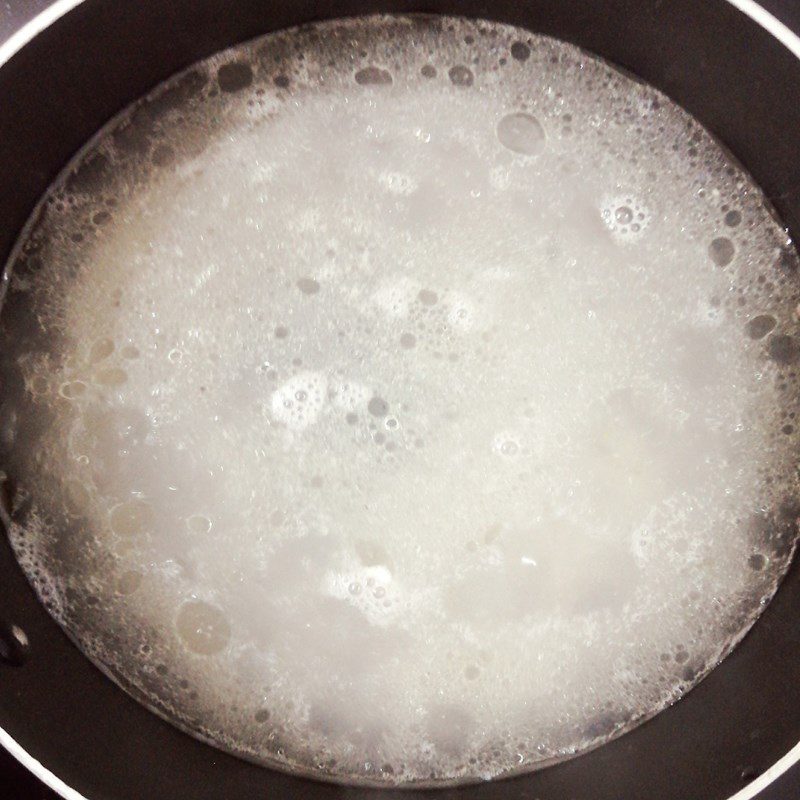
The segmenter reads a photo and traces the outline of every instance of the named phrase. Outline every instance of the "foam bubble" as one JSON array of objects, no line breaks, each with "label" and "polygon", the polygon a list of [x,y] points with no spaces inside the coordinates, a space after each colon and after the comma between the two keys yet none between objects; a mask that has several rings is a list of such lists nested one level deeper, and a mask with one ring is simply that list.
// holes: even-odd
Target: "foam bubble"
[{"label": "foam bubble", "polygon": [[464,332],[473,328],[476,324],[477,306],[471,297],[465,294],[457,292],[451,292],[448,297],[447,302],[447,319],[450,326],[453,330]]},{"label": "foam bubble", "polygon": [[512,43],[510,51],[513,58],[518,61],[527,61],[531,54],[530,47],[523,42],[519,41]]},{"label": "foam bubble", "polygon": [[747,334],[752,339],[757,340],[762,339],[774,329],[777,323],[776,319],[771,315],[763,314],[759,314],[748,321],[746,327]]},{"label": "foam bubble", "polygon": [[448,75],[453,85],[460,87],[471,87],[474,81],[474,74],[469,68],[463,65],[455,65],[448,70]]},{"label": "foam bubble", "polygon": [[93,364],[97,363],[106,359],[114,352],[114,342],[106,338],[98,340],[92,345],[89,356],[89,362]]},{"label": "foam bubble", "polygon": [[372,394],[371,390],[365,385],[353,380],[347,380],[342,382],[333,389],[333,399],[335,404],[340,408],[349,412],[355,412],[365,409],[371,398]]},{"label": "foam bubble", "polygon": [[182,605],[178,612],[175,625],[178,633],[188,649],[194,653],[204,656],[212,656],[224,649],[228,643],[231,633],[230,625],[220,609],[203,601],[193,600]]},{"label": "foam bubble", "polygon": [[390,85],[393,81],[391,73],[387,70],[374,66],[370,66],[359,70],[355,74],[355,81],[362,85],[370,85],[375,86]]},{"label": "foam bubble", "polygon": [[402,277],[394,281],[384,283],[373,295],[372,299],[374,304],[384,313],[392,317],[402,318],[407,316],[416,291],[416,286],[414,281],[407,277]]},{"label": "foam bubble", "polygon": [[538,155],[545,147],[545,132],[540,122],[530,114],[522,112],[515,112],[504,116],[497,125],[497,136],[500,143],[513,152],[528,156]]},{"label": "foam bubble", "polygon": [[385,417],[389,409],[389,404],[385,400],[378,396],[374,396],[369,400],[367,408],[370,414],[376,417]]},{"label": "foam bubble", "polygon": [[251,65],[243,61],[233,61],[220,66],[217,72],[217,78],[219,86],[222,92],[229,93],[233,93],[238,92],[250,86],[253,81],[253,73]]},{"label": "foam bubble", "polygon": [[63,397],[70,400],[74,399],[83,395],[87,388],[85,382],[78,380],[66,382],[59,387],[59,394]]},{"label": "foam bubble", "polygon": [[134,499],[117,505],[110,510],[109,521],[111,529],[115,534],[124,537],[134,536],[150,531],[153,523],[153,509],[146,503],[138,499]]},{"label": "foam bubble", "polygon": [[143,580],[143,576],[141,572],[134,570],[128,570],[121,574],[117,582],[117,591],[123,595],[130,595],[137,591],[141,585]]},{"label": "foam bubble", "polygon": [[736,250],[734,245],[730,238],[722,236],[713,239],[709,245],[708,250],[709,258],[718,266],[723,267],[729,265],[734,258]]},{"label": "foam bubble", "polygon": [[320,285],[318,281],[313,278],[306,277],[302,277],[297,280],[297,287],[303,294],[310,295],[316,295],[320,290]]},{"label": "foam bubble", "polygon": [[601,202],[601,212],[603,220],[615,239],[621,243],[627,243],[639,239],[644,233],[650,223],[651,217],[651,212],[638,198],[628,195],[606,195]]},{"label": "foam bubble", "polygon": [[327,378],[321,373],[305,371],[294,376],[272,393],[271,410],[273,418],[293,430],[301,430],[317,422],[325,406],[327,389]]}]

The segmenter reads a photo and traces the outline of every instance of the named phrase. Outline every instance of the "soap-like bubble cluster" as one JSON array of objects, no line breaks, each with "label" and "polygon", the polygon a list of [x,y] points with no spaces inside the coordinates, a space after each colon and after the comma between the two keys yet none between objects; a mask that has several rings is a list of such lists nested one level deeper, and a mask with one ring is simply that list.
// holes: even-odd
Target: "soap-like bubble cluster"
[{"label": "soap-like bubble cluster", "polygon": [[634,241],[644,234],[650,222],[650,212],[642,203],[629,196],[612,196],[603,198],[601,209],[602,218],[609,230],[617,241],[621,242]]},{"label": "soap-like bubble cluster", "polygon": [[272,394],[270,412],[273,420],[284,424],[287,428],[299,430],[317,422],[327,399],[327,380],[324,374],[312,372],[301,372],[291,377]]},{"label": "soap-like bubble cluster", "polygon": [[164,717],[215,744],[260,762],[343,782],[428,785],[479,780],[536,768],[597,746],[657,712],[692,687],[739,641],[775,590],[793,553],[798,513],[795,461],[800,351],[796,253],[755,185],[699,125],[662,95],[571,46],[507,26],[449,18],[369,17],[276,33],[215,56],[168,81],[108,125],[56,182],[20,240],[2,318],[0,446],[16,554],[46,606],[96,663]]}]

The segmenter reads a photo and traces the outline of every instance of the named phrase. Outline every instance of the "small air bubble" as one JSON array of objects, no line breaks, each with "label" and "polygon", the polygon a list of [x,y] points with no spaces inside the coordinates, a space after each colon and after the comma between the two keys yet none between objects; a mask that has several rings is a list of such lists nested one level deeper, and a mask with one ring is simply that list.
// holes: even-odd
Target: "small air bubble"
[{"label": "small air bubble", "polygon": [[769,356],[777,363],[783,365],[787,365],[792,363],[797,360],[798,350],[794,339],[790,336],[783,334],[774,334],[769,340],[767,347]]},{"label": "small air bubble", "polygon": [[370,414],[376,417],[384,417],[388,413],[389,405],[386,401],[378,396],[373,396],[368,403],[368,410]]},{"label": "small air bubble", "polygon": [[316,295],[320,290],[320,285],[314,278],[304,277],[297,280],[296,284],[302,293],[308,295]]},{"label": "small air bubble", "polygon": [[251,85],[253,81],[253,73],[252,69],[248,64],[241,62],[232,62],[219,67],[217,74],[217,78],[219,87],[223,92],[230,93],[235,93]]},{"label": "small air bubble", "polygon": [[121,537],[131,537],[144,533],[150,529],[153,521],[153,513],[151,507],[139,499],[135,499],[117,505],[111,509],[109,519],[112,531]]},{"label": "small air bubble", "polygon": [[179,609],[176,621],[176,628],[179,635],[188,649],[197,654],[205,656],[216,654],[226,647],[231,635],[230,626],[222,610],[217,607],[200,600],[194,600],[186,603]]},{"label": "small air bubble", "polygon": [[523,155],[532,156],[540,154],[544,148],[545,140],[545,132],[539,121],[531,115],[523,112],[515,112],[505,116],[499,121],[496,131],[499,142],[505,147],[515,153]]},{"label": "small air bubble", "polygon": [[93,223],[98,226],[103,226],[107,224],[111,220],[112,216],[108,211],[103,210],[98,212],[93,215],[92,220]]},{"label": "small air bubble", "polygon": [[109,357],[114,351],[114,343],[111,339],[106,338],[96,341],[92,346],[89,355],[89,361],[91,364],[95,364]]},{"label": "small air bubble", "polygon": [[35,375],[30,382],[30,388],[33,393],[39,395],[45,395],[49,390],[49,381],[44,375]]},{"label": "small air bubble", "polygon": [[740,224],[742,220],[742,216],[740,212],[736,210],[730,210],[725,216],[724,220],[726,225],[730,227],[736,227]]},{"label": "small air bubble", "polygon": [[374,66],[370,66],[360,70],[355,73],[355,81],[361,85],[372,85],[383,86],[392,84],[393,81],[391,73],[387,70]]},{"label": "small air bubble", "polygon": [[508,456],[512,456],[516,455],[519,451],[519,446],[516,442],[509,440],[502,442],[500,448],[500,452],[504,455]]},{"label": "small air bubble", "polygon": [[460,87],[471,87],[474,81],[474,76],[472,72],[468,67],[461,65],[457,65],[450,68],[448,72],[448,76],[453,84]]},{"label": "small air bubble", "polygon": [[777,323],[776,319],[770,315],[759,315],[750,320],[746,325],[746,332],[749,337],[754,340],[762,339],[774,329]]},{"label": "small air bubble", "polygon": [[66,399],[74,399],[83,395],[87,389],[86,384],[82,381],[77,380],[62,384],[59,390],[59,394]]},{"label": "small air bubble", "polygon": [[116,588],[118,593],[125,596],[130,595],[136,592],[142,584],[143,578],[142,573],[134,570],[128,570],[120,575]]},{"label": "small air bubble", "polygon": [[735,253],[735,247],[732,241],[726,237],[716,237],[709,246],[708,252],[711,259],[717,266],[722,267],[727,266],[733,260]]},{"label": "small air bubble", "polygon": [[513,43],[510,49],[510,53],[515,60],[522,61],[527,61],[531,54],[530,47],[522,42],[518,41]]},{"label": "small air bubble", "polygon": [[616,222],[620,224],[628,224],[633,221],[634,216],[633,212],[629,206],[620,206],[615,210],[614,214]]}]

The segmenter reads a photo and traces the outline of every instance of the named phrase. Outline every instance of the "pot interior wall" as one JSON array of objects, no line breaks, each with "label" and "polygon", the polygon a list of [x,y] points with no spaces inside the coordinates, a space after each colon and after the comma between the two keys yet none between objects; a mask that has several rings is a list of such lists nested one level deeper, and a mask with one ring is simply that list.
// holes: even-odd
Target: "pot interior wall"
[{"label": "pot interior wall", "polygon": [[[800,61],[725,0],[634,0],[459,0],[344,0],[337,2],[236,0],[235,14],[226,0],[87,0],[49,28],[0,69],[0,175],[0,258],[4,261],[37,199],[73,153],[114,114],[168,76],[219,49],[271,30],[321,18],[382,11],[445,13],[500,20],[574,42],[622,66],[669,94],[720,138],[754,175],[791,231],[800,235],[800,103]],[[0,544],[0,617],[22,626],[31,640],[31,652],[23,667],[0,666],[0,725],[37,759],[90,799],[290,797],[324,800],[344,794],[357,800],[378,792],[325,785],[265,770],[209,748],[156,718],[109,681],[76,650],[35,599],[4,540]],[[453,791],[466,800],[518,797],[545,800],[635,798],[665,800],[726,799],[800,740],[800,717],[785,712],[800,707],[800,628],[793,623],[800,601],[800,573],[795,566],[754,630],[732,656],[684,700],[626,736],[573,761],[532,775]]]}]

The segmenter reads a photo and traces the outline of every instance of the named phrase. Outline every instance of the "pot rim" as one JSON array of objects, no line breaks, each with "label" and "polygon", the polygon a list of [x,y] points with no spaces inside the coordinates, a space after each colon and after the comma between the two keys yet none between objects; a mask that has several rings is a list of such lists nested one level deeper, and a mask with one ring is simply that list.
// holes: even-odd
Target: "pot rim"
[{"label": "pot rim", "polygon": [[[38,35],[66,14],[84,2],[84,0],[58,0],[23,25],[4,42],[0,44],[0,70],[18,52]],[[0,745],[39,780],[65,800],[91,800],[68,785],[22,747],[10,734],[0,727]],[[754,0],[725,0],[760,26],[800,60],[800,36]],[[765,789],[800,761],[800,741],[752,782],[728,798],[728,800],[753,800]]]}]

